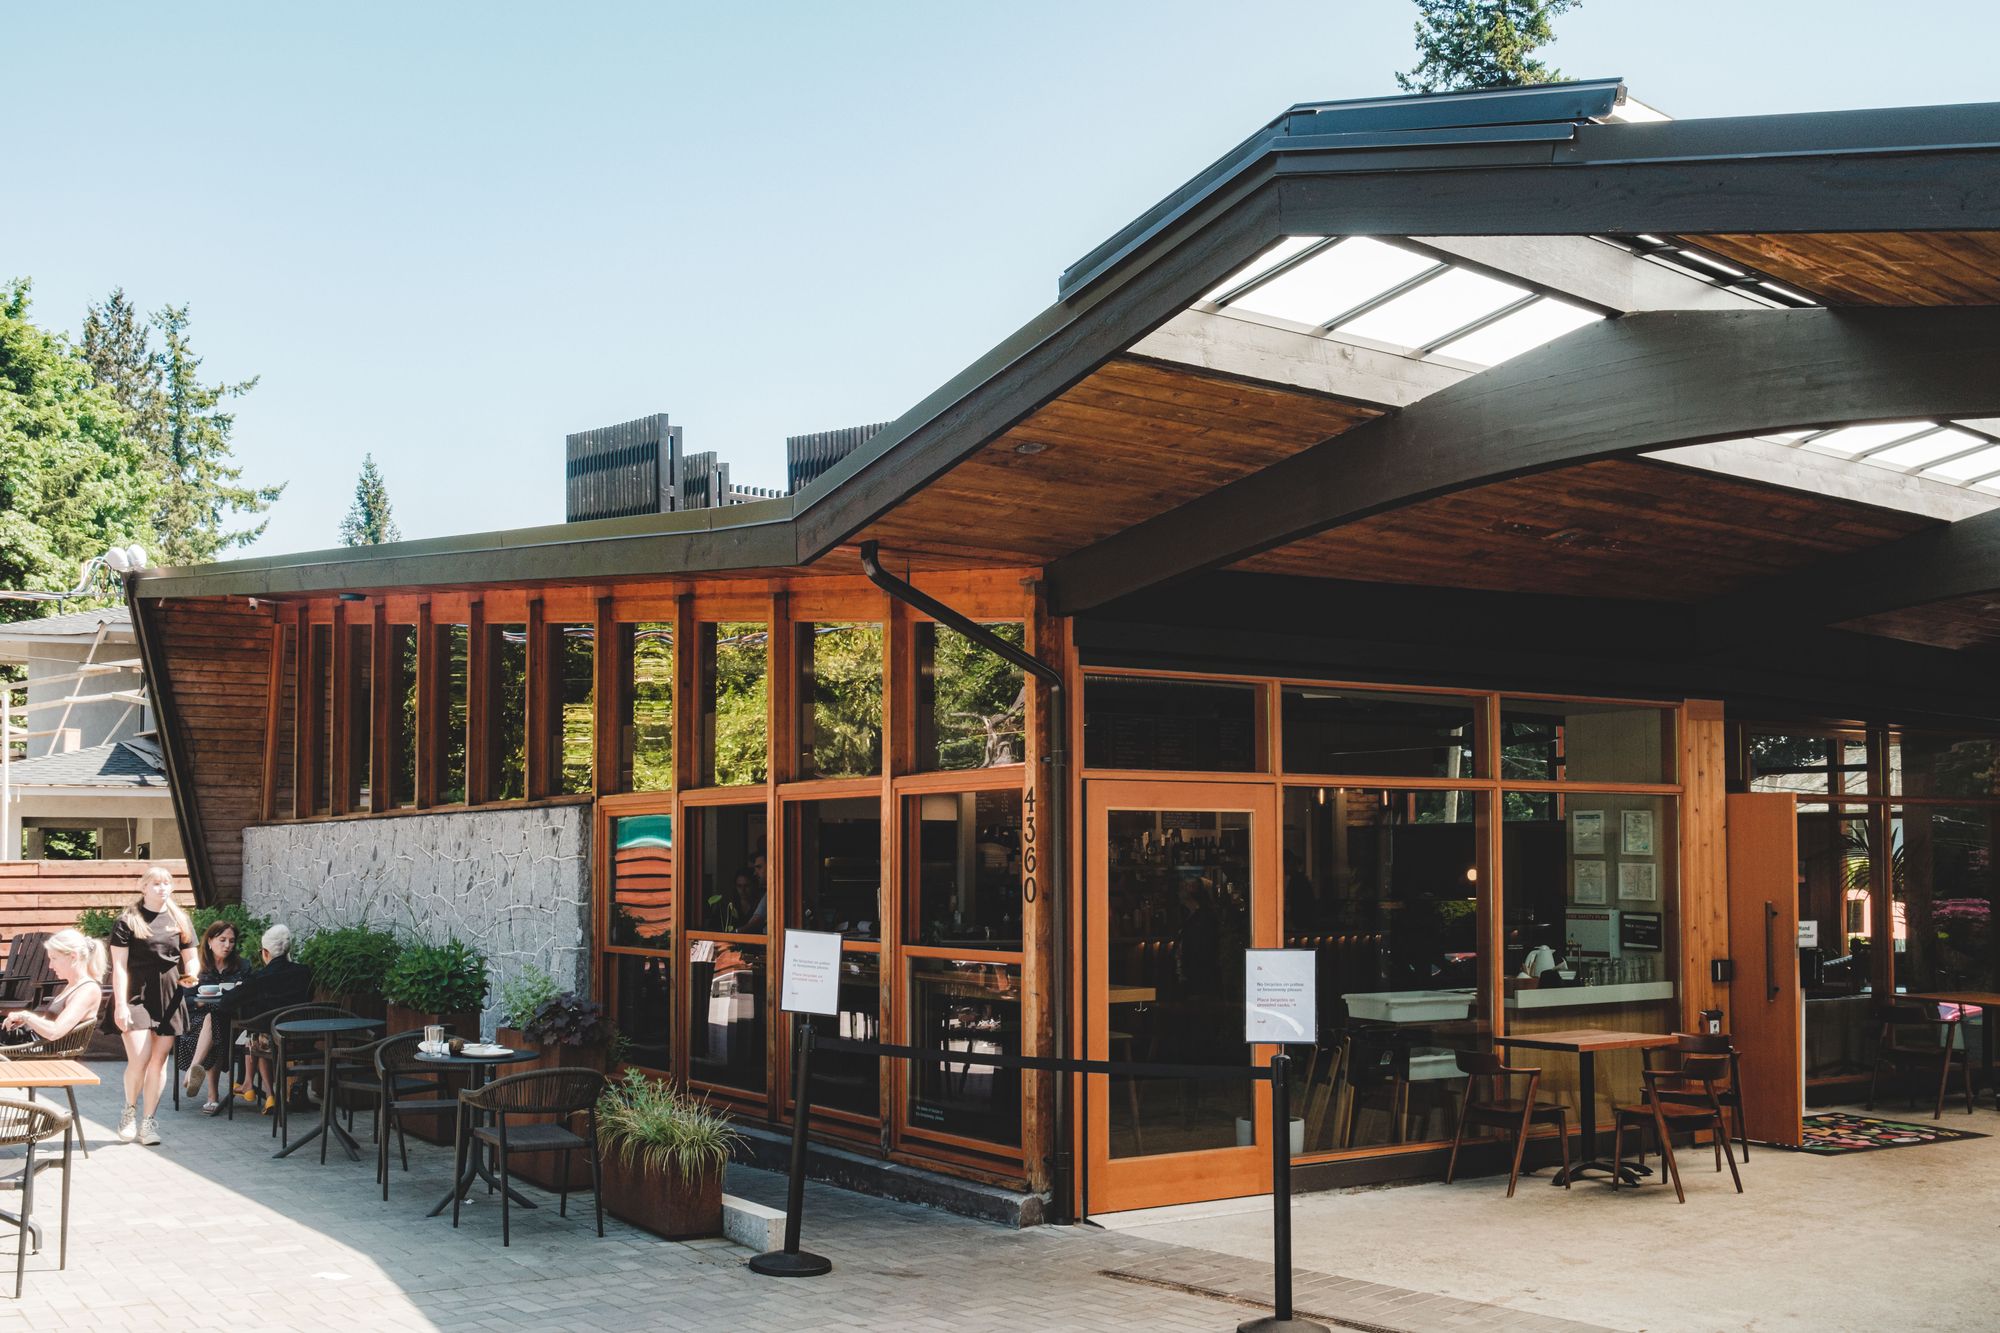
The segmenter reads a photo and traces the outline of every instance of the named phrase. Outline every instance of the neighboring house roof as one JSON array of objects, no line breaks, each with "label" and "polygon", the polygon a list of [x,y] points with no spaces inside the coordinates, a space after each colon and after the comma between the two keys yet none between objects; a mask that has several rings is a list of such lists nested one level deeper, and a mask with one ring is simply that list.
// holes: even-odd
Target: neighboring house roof
[{"label": "neighboring house roof", "polygon": [[16,761],[9,768],[9,781],[14,788],[43,787],[93,787],[119,789],[166,789],[167,782],[157,750],[145,743],[116,742],[83,749]]},{"label": "neighboring house roof", "polygon": [[131,642],[132,634],[129,611],[123,605],[70,612],[28,620],[0,623],[0,651],[11,641],[43,642],[72,640],[86,644],[95,637],[100,627],[107,628],[107,639],[116,642]]}]

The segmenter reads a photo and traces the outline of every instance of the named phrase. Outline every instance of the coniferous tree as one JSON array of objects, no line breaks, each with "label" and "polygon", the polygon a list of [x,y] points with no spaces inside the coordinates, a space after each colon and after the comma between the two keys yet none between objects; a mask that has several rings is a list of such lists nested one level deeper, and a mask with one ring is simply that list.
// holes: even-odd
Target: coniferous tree
[{"label": "coniferous tree", "polygon": [[165,435],[156,458],[162,481],[155,526],[165,563],[177,565],[210,562],[221,552],[253,541],[264,532],[268,520],[234,532],[226,529],[228,514],[261,514],[283,493],[284,486],[249,487],[241,484],[241,468],[233,464],[230,438],[236,418],[221,405],[255,387],[257,378],[234,384],[202,384],[198,374],[201,362],[189,346],[187,307],[165,306],[151,318],[164,343],[158,352]]},{"label": "coniferous tree", "polygon": [[115,288],[105,300],[86,309],[81,350],[96,383],[110,394],[128,413],[128,431],[157,456],[164,453],[167,432],[161,366],[150,345],[148,324],[121,288]]},{"label": "coniferous tree", "polygon": [[402,537],[393,517],[386,485],[370,453],[366,455],[356,486],[354,501],[340,526],[340,542],[346,546],[374,545],[399,541]]},{"label": "coniferous tree", "polygon": [[1535,51],[1555,40],[1551,20],[1576,6],[1582,0],[1414,0],[1419,12],[1415,30],[1419,60],[1412,72],[1395,74],[1398,85],[1405,92],[1455,91],[1540,84],[1561,81],[1561,73],[1535,57]]}]

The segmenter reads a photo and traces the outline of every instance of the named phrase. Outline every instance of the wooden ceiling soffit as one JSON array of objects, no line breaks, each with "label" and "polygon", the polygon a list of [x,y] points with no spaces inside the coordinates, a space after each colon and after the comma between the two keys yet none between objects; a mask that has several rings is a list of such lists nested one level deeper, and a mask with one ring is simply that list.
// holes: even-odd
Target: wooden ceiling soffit
[{"label": "wooden ceiling soffit", "polygon": [[900,558],[906,552],[988,563],[1041,564],[1180,505],[1370,420],[1378,410],[1321,395],[1123,356],[1111,361],[883,517],[863,533]]},{"label": "wooden ceiling soffit", "polygon": [[1924,306],[2000,304],[2000,230],[1977,231],[1710,234],[1683,237],[1721,258],[1743,264],[1832,306]]},{"label": "wooden ceiling soffit", "polygon": [[1890,542],[1930,524],[1920,517],[1640,460],[1616,459],[1516,478],[1381,513],[1255,556],[1234,566],[1244,571],[1508,592],[1686,602],[1716,596],[1746,582],[1808,566],[1829,556]]},{"label": "wooden ceiling soffit", "polygon": [[1940,648],[1987,653],[2000,652],[2000,594],[1977,594],[1922,606],[1904,608],[1844,622],[1837,628]]},{"label": "wooden ceiling soffit", "polygon": [[1670,447],[1813,425],[1873,420],[1990,415],[2000,396],[2000,308],[1840,311],[1820,309],[1640,313],[1591,325],[1455,385],[1057,560],[1050,570],[1051,597],[1058,613],[1074,614],[1157,583],[1231,565],[1305,537],[1408,505],[1516,477]]}]

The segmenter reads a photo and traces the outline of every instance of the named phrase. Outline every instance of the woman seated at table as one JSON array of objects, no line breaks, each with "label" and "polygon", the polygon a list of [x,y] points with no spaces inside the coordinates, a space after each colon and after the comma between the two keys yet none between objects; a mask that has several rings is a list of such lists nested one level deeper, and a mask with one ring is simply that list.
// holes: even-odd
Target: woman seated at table
[{"label": "woman seated at table", "polygon": [[102,1001],[102,981],[108,961],[105,946],[74,929],[64,929],[50,936],[43,945],[52,967],[65,986],[37,1008],[10,1012],[0,1024],[0,1043],[8,1046],[57,1040],[71,1033],[98,1014]]},{"label": "woman seated at table", "polygon": [[[223,993],[211,1012],[225,1023],[243,1017],[253,1017],[279,1009],[312,1001],[312,969],[289,958],[291,931],[280,923],[264,931],[261,948],[264,967],[233,990]],[[258,1085],[266,1089],[263,1109],[267,1115],[275,1110],[272,1048],[268,1035],[261,1034],[249,1046],[247,1061],[254,1076],[237,1089],[244,1101],[256,1102]],[[231,1057],[228,1043],[212,1043],[205,1059],[208,1067],[220,1070]]]},{"label": "woman seated at table", "polygon": [[[206,1098],[201,1109],[206,1116],[216,1114],[220,1108],[218,1097],[219,1070],[209,1067],[209,1052],[218,1045],[225,1052],[229,1049],[230,1025],[227,1018],[211,1011],[204,1014],[197,1007],[198,1025],[191,1039],[192,1055],[186,1062],[189,1067],[185,1088],[186,1095],[192,1097],[202,1092],[206,1084]],[[221,987],[235,988],[248,978],[248,970],[239,952],[237,928],[226,920],[216,920],[204,933],[200,948],[201,969],[197,977],[202,988],[217,987],[206,995],[219,998]]]}]

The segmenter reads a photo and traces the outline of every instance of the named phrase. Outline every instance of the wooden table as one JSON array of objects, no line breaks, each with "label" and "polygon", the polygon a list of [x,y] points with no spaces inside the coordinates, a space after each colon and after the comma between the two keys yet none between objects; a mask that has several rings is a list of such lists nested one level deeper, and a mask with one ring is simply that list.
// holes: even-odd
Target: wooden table
[{"label": "wooden table", "polygon": [[1573,1053],[1579,1058],[1581,1125],[1581,1159],[1565,1173],[1559,1170],[1552,1183],[1561,1186],[1591,1170],[1636,1180],[1638,1174],[1649,1174],[1648,1169],[1607,1162],[1597,1157],[1596,1130],[1595,1056],[1599,1051],[1660,1048],[1675,1045],[1677,1038],[1670,1034],[1643,1033],[1596,1028],[1585,1028],[1562,1031],[1494,1036],[1494,1045]]},{"label": "wooden table", "polygon": [[1895,1000],[1918,1001],[1980,1008],[1981,1014],[1984,1072],[1986,1083],[2000,1095],[2000,1079],[1995,1075],[1996,1053],[1994,1019],[2000,1016],[2000,992],[1968,990],[1915,993],[1896,996]]},{"label": "wooden table", "polygon": [[0,1089],[33,1089],[97,1085],[101,1083],[100,1077],[81,1062],[72,1060],[9,1060],[0,1055]]}]

